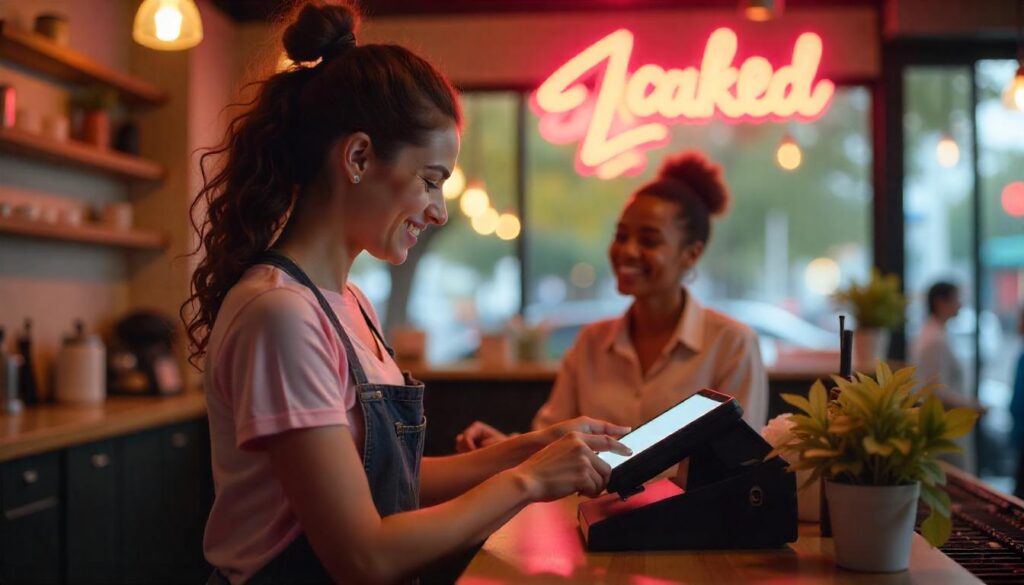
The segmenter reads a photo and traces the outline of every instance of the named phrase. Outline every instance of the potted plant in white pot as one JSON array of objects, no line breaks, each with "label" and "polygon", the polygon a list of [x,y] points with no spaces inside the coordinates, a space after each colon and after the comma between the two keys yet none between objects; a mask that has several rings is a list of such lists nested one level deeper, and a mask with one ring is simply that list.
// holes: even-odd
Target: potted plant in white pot
[{"label": "potted plant in white pot", "polygon": [[807,397],[785,394],[781,397],[803,413],[792,415],[789,435],[769,456],[790,453],[797,462],[789,467],[792,471],[811,470],[807,483],[823,478],[835,544],[836,560],[840,566],[858,571],[885,572],[904,570],[908,567],[911,541],[919,498],[931,511],[919,528],[925,539],[934,546],[941,546],[951,533],[950,500],[943,488],[946,476],[935,455],[961,449],[951,441],[970,432],[978,413],[965,407],[944,411],[939,399],[930,394],[936,385],[919,387],[912,368],[905,368],[893,373],[883,361],[878,363],[875,378],[859,373],[853,381],[837,377],[838,397],[832,401],[820,380],[813,385]]},{"label": "potted plant in white pot", "polygon": [[848,307],[856,321],[853,348],[853,367],[859,370],[870,370],[877,361],[887,358],[891,329],[898,326],[904,321],[907,300],[900,290],[900,279],[895,275],[883,275],[873,268],[869,283],[862,285],[853,282],[845,289],[837,291],[834,297],[836,301]]}]

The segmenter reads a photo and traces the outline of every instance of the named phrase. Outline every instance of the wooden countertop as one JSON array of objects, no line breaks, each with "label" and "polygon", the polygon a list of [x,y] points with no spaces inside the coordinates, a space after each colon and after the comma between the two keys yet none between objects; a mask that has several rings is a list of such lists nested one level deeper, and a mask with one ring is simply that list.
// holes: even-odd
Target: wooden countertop
[{"label": "wooden countertop", "polygon": [[465,585],[569,583],[592,584],[667,585],[675,583],[721,585],[737,583],[796,584],[933,585],[980,583],[978,579],[915,533],[909,571],[887,574],[858,573],[839,568],[834,562],[832,539],[819,538],[817,524],[800,524],[800,538],[785,549],[765,551],[739,551],[587,553],[576,520],[576,507],[581,498],[571,497],[555,502],[530,505],[492,536],[472,561],[457,583]]},{"label": "wooden countertop", "polygon": [[195,391],[169,397],[109,397],[103,405],[86,407],[65,405],[44,405],[27,407],[19,415],[0,415],[0,462],[120,435],[201,417],[206,413],[205,395]]}]

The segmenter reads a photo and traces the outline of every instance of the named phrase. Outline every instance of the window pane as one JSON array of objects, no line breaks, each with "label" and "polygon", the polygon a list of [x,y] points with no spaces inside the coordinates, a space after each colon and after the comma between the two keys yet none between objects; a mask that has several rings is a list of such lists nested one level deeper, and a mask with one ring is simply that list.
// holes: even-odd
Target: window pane
[{"label": "window pane", "polygon": [[[981,206],[981,317],[979,321],[981,368],[978,387],[980,400],[990,408],[981,424],[987,438],[981,471],[994,476],[1011,477],[1016,463],[1013,453],[1022,445],[1009,443],[1012,422],[1008,410],[1013,391],[1014,373],[1021,347],[1018,329],[1024,297],[1024,142],[1024,114],[1008,110],[1002,103],[1002,91],[1016,71],[1017,62],[1013,60],[980,61],[975,68],[979,101],[977,105],[979,169],[979,194]],[[1009,485],[999,484],[1008,491]]]},{"label": "window pane", "polygon": [[[702,301],[747,323],[759,331],[765,360],[771,363],[783,353],[838,349],[837,325],[828,295],[837,285],[866,278],[870,264],[871,161],[868,90],[854,87],[840,89],[826,114],[812,123],[730,124],[722,121],[673,127],[671,145],[651,153],[651,163],[641,176],[606,181],[578,175],[573,168],[575,145],[553,146],[539,135],[536,116],[529,122],[528,197],[528,319],[549,321],[553,327],[548,350],[557,357],[569,346],[581,324],[621,313],[630,300],[618,295],[605,253],[619,212],[630,193],[655,175],[660,157],[686,149],[699,149],[723,167],[734,198],[730,214],[714,223],[711,240],[691,287]],[[802,146],[803,162],[793,171],[785,171],[775,162],[776,150],[787,131]],[[824,276],[808,266],[817,258],[827,258]]]},{"label": "window pane", "polygon": [[[503,327],[505,321],[519,310],[520,278],[514,240],[502,240],[492,232],[484,236],[474,230],[470,220],[460,208],[461,198],[448,200],[449,222],[442,228],[430,227],[426,233],[435,232],[426,243],[425,252],[416,270],[407,307],[409,324],[426,331],[428,335],[428,359],[436,364],[468,358],[477,347],[480,332]],[[515,205],[516,183],[516,116],[520,95],[507,92],[463,94],[465,121],[458,166],[464,171],[468,187],[484,188],[489,196],[489,206],[496,212],[518,215]]]}]

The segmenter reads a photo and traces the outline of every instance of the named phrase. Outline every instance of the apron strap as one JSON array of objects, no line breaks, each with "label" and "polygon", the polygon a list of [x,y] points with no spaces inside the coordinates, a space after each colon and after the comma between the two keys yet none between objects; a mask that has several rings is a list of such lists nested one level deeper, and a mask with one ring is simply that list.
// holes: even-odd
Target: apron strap
[{"label": "apron strap", "polygon": [[[277,267],[301,284],[305,286],[312,292],[342,341],[348,362],[348,369],[357,385],[364,385],[368,383],[366,376],[350,339],[340,322],[339,318],[319,289],[302,269],[290,258],[276,251],[268,250],[258,257],[254,264],[265,264]],[[363,310],[364,318],[367,314]]]},{"label": "apron strap", "polygon": [[394,358],[395,353],[391,346],[386,341],[363,306],[355,292],[350,290],[352,296],[361,312],[365,321],[372,333],[379,341],[390,357]]}]

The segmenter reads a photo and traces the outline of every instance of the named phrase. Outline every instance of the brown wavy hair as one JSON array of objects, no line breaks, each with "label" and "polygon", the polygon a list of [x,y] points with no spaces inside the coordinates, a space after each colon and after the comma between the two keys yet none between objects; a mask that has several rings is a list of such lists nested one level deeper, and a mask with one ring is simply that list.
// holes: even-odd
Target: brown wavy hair
[{"label": "brown wavy hair", "polygon": [[[283,47],[294,65],[257,83],[257,94],[251,102],[239,105],[245,110],[230,121],[222,144],[206,151],[199,160],[204,184],[192,204],[190,216],[200,242],[193,254],[206,250],[191,278],[191,294],[179,310],[191,343],[189,361],[197,368],[207,349],[211,327],[228,292],[281,231],[296,200],[320,173],[328,150],[336,140],[355,132],[365,132],[372,140],[375,153],[385,161],[392,159],[403,146],[425,144],[428,133],[453,123],[461,129],[462,115],[457,93],[444,75],[423,59],[403,47],[385,44],[356,46],[355,38],[360,16],[351,5],[321,1],[304,3],[294,8],[282,36]],[[207,176],[206,163],[211,156],[222,163],[212,176]],[[205,206],[207,211],[198,222],[195,214]]]}]

